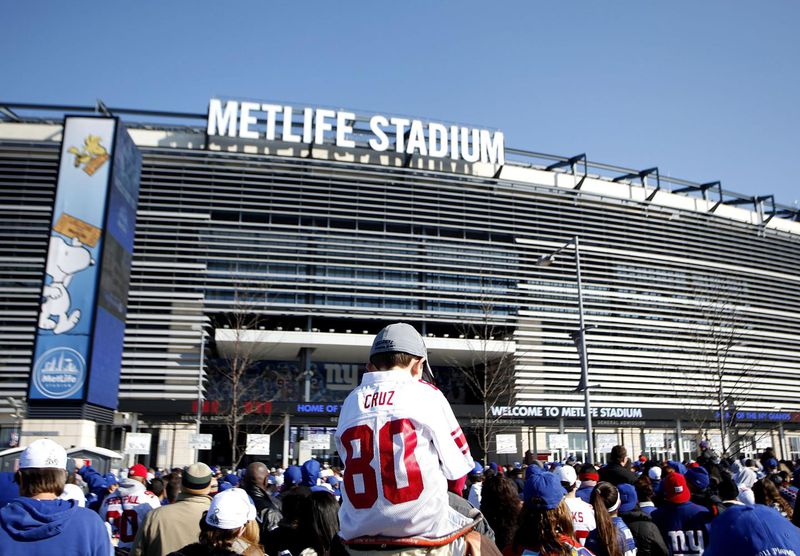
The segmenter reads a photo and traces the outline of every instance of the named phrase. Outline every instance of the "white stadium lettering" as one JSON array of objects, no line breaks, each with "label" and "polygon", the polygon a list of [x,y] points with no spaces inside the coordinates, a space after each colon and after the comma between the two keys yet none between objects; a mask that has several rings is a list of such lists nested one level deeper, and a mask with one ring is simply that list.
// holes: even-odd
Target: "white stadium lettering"
[{"label": "white stadium lettering", "polygon": [[[250,140],[262,140],[273,141],[278,139],[277,118],[281,114],[280,140],[286,143],[300,143],[320,146],[331,144],[341,148],[354,148],[358,146],[353,136],[358,118],[356,113],[326,109],[303,108],[301,113],[291,106],[265,103],[211,100],[209,104],[207,130],[208,136],[220,136]],[[386,152],[394,143],[394,150],[399,154],[462,160],[468,163],[505,164],[504,143],[504,133],[497,131],[457,126],[446,126],[439,123],[407,118],[372,115],[369,120],[368,133],[372,135],[366,142],[369,148],[377,152]],[[296,133],[294,129],[300,123],[302,127],[302,134]]]}]

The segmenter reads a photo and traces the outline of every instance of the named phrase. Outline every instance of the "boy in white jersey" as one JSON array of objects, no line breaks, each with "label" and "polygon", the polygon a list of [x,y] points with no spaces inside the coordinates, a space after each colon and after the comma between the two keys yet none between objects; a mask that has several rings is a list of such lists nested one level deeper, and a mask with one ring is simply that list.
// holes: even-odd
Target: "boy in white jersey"
[{"label": "boy in white jersey", "polygon": [[557,470],[561,484],[567,492],[565,501],[570,511],[571,515],[576,539],[584,546],[589,533],[596,528],[596,522],[593,506],[585,502],[576,496],[576,490],[579,483],[575,469],[569,465],[564,465]]},{"label": "boy in white jersey", "polygon": [[347,541],[362,536],[403,538],[410,537],[439,538],[450,534],[466,525],[463,516],[449,509],[446,481],[461,479],[473,468],[473,462],[466,440],[446,399],[438,389],[421,379],[426,373],[431,376],[424,342],[414,328],[407,324],[397,323],[386,327],[376,336],[370,354],[370,363],[359,387],[352,391],[343,404],[336,433],[337,448],[345,466],[340,513],[340,536]]}]

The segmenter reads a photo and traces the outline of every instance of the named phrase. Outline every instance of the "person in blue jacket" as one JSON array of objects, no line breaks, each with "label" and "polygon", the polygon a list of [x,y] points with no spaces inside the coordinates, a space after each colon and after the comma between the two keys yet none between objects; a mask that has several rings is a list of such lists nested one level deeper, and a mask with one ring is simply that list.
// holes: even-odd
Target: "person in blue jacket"
[{"label": "person in blue jacket", "polygon": [[16,477],[21,495],[0,510],[0,554],[23,554],[27,556],[41,556],[57,554],[80,556],[109,556],[112,552],[110,537],[103,522],[95,512],[79,506],[76,501],[58,499],[65,485],[67,456],[63,448],[50,439],[41,439],[34,442],[22,452]]},{"label": "person in blue jacket", "polygon": [[82,460],[75,458],[75,464],[78,469],[78,473],[87,485],[89,493],[87,497],[87,507],[98,512],[103,502],[108,495],[116,489],[118,482],[115,476],[111,473],[103,475],[96,470],[90,465],[84,465]]},{"label": "person in blue jacket", "polygon": [[709,527],[712,516],[709,510],[690,501],[691,494],[684,476],[676,471],[668,472],[662,481],[661,489],[665,500],[663,504],[650,515],[659,529],[666,542],[670,556],[702,556],[703,552],[709,541]]},{"label": "person in blue jacket", "polygon": [[19,496],[19,491],[18,486],[15,481],[13,472],[0,472],[0,509]]}]

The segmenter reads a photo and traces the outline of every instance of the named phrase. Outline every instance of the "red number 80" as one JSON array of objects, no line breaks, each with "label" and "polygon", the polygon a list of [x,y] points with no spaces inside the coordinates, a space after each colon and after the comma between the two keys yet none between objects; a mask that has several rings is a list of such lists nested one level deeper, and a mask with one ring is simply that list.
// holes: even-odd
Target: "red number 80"
[{"label": "red number 80", "polygon": [[[417,443],[417,437],[415,427],[409,419],[397,419],[385,423],[378,432],[379,456],[379,464],[384,498],[393,504],[397,504],[414,500],[420,496],[424,487],[420,468],[414,453]],[[341,437],[341,441],[346,451],[344,481],[345,490],[352,505],[358,509],[366,509],[372,507],[377,499],[377,475],[371,464],[374,458],[374,431],[367,425],[358,425],[345,430]],[[398,489],[394,453],[394,437],[399,435],[402,441],[403,459],[407,474],[408,485]],[[362,475],[363,492],[356,492],[354,475]],[[358,442],[360,455],[355,458],[353,443]]]}]

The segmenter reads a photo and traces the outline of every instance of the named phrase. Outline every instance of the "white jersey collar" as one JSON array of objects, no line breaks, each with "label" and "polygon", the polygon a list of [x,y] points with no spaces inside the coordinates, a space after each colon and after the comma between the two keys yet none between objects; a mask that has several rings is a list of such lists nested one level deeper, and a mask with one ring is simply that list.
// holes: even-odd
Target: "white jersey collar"
[{"label": "white jersey collar", "polygon": [[362,380],[362,385],[379,383],[384,382],[408,382],[416,380],[409,372],[398,370],[389,370],[387,371],[375,371],[364,373]]}]

